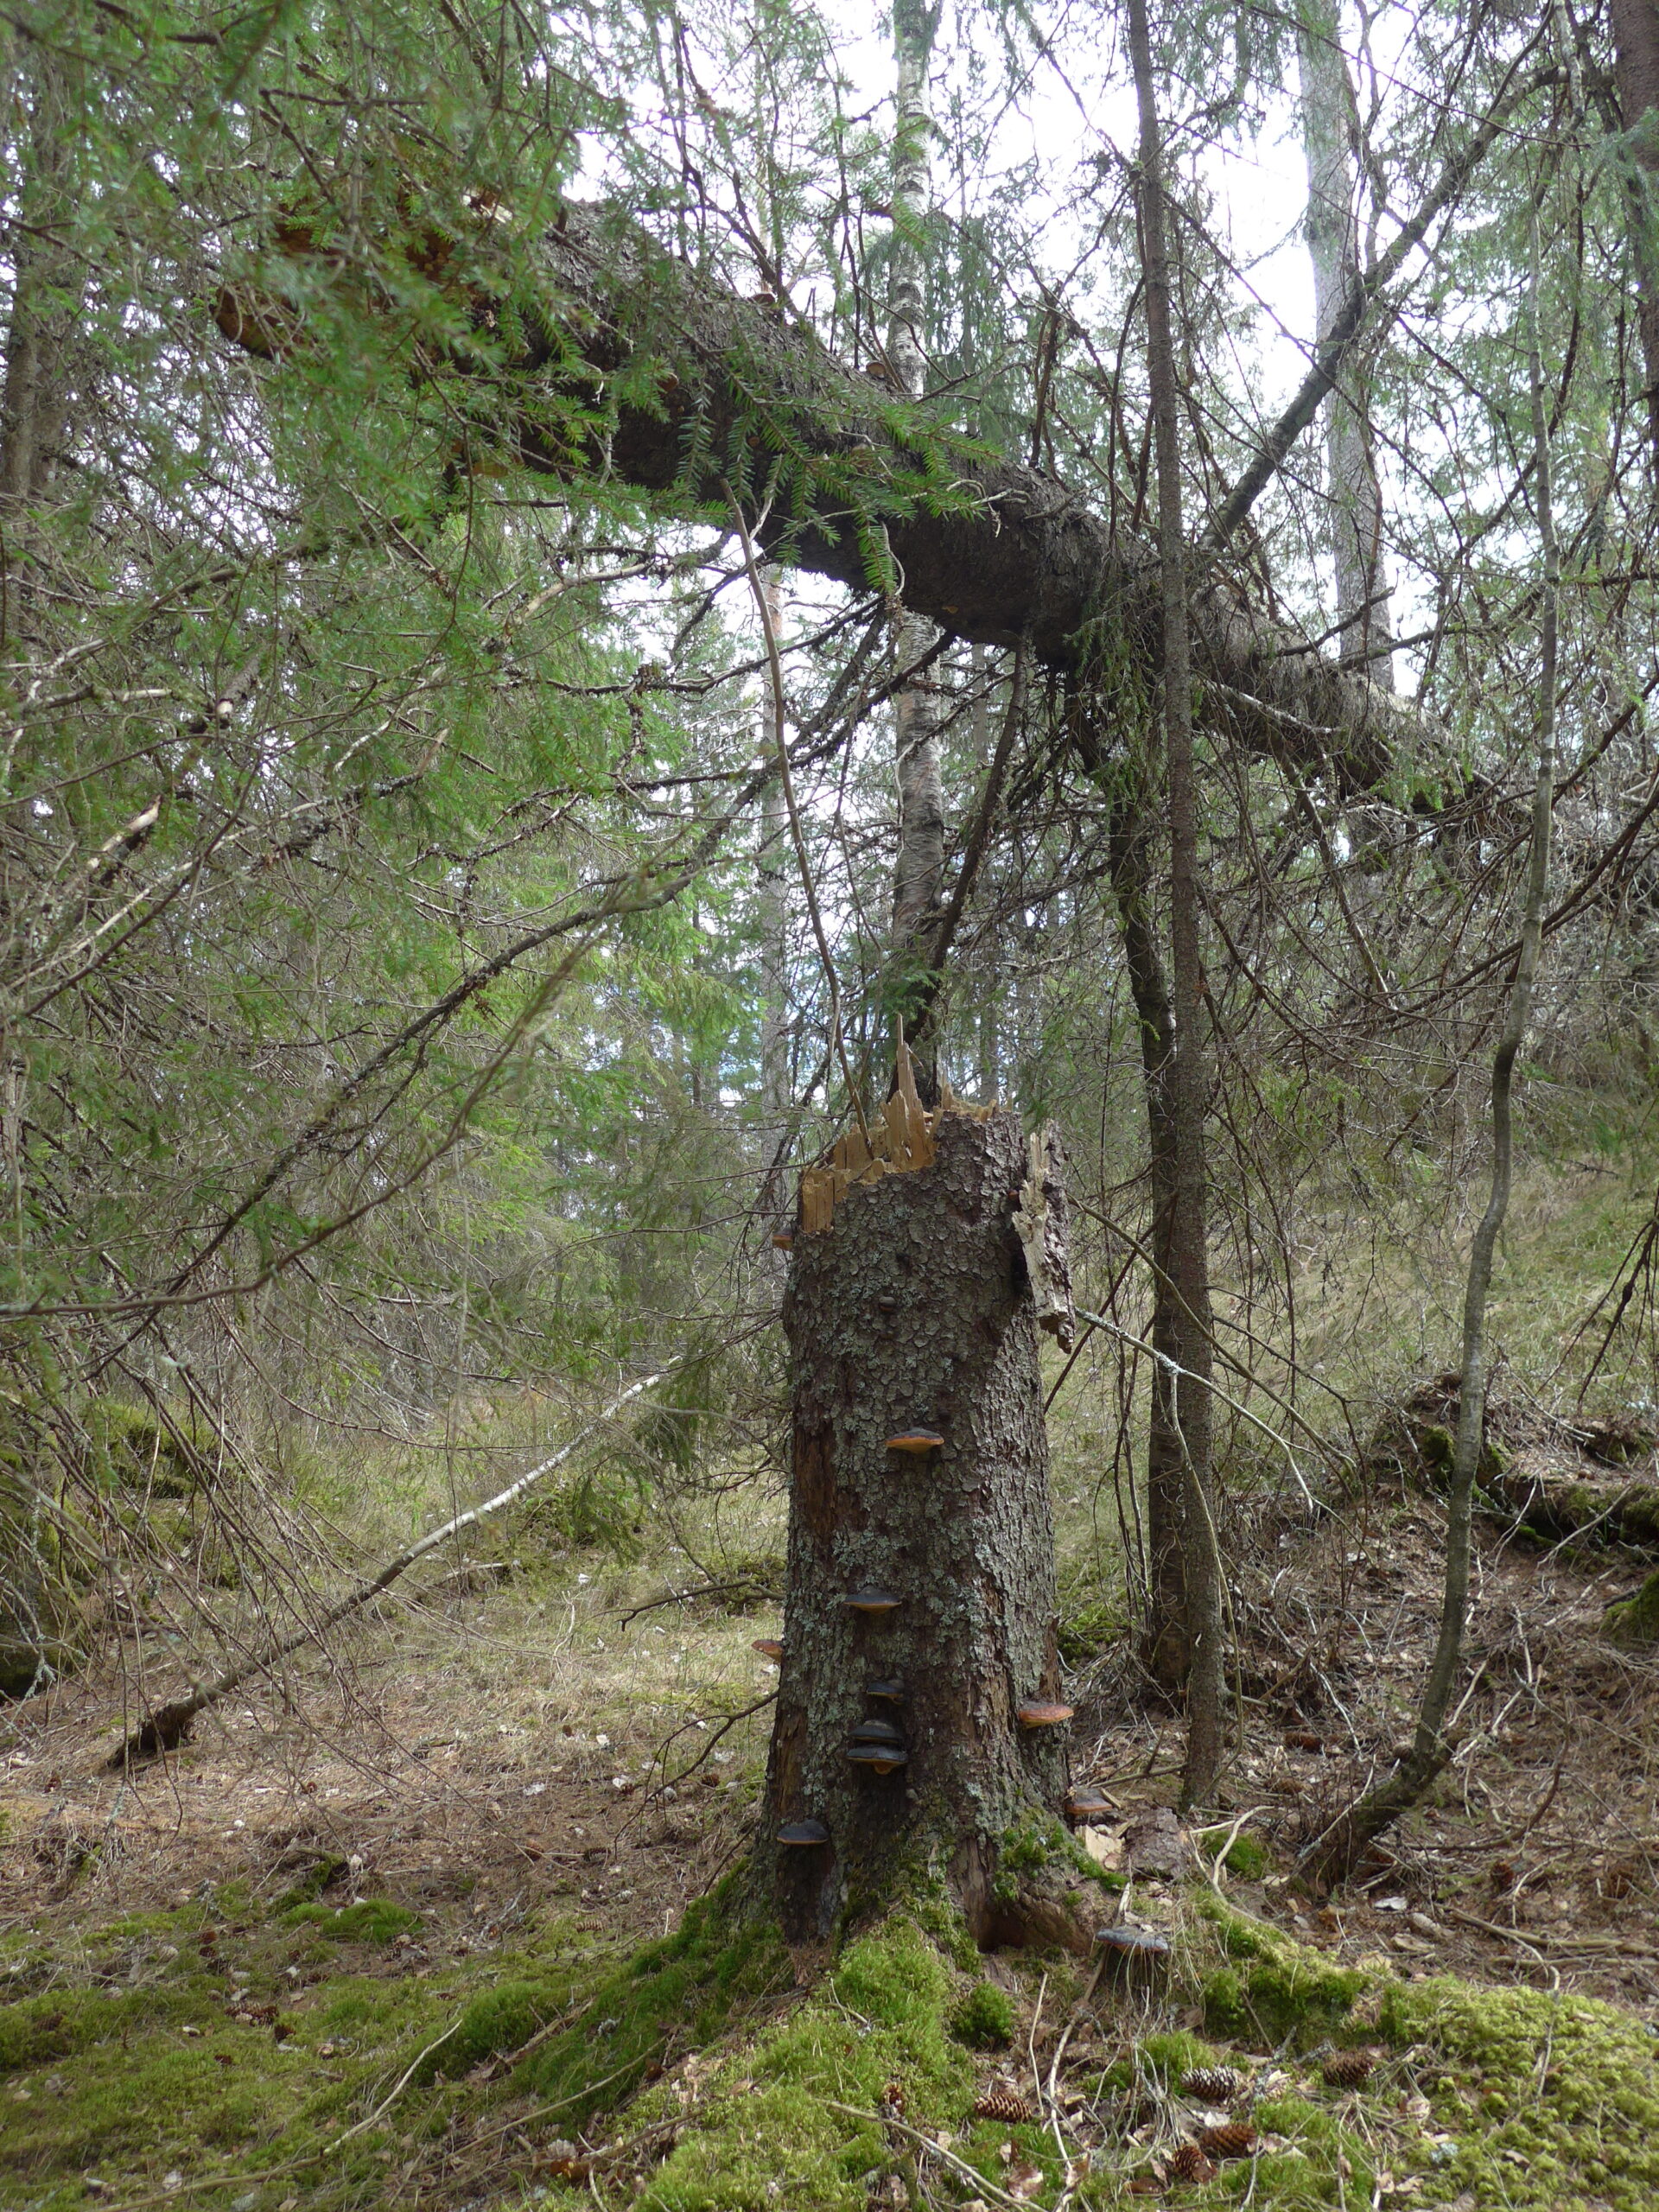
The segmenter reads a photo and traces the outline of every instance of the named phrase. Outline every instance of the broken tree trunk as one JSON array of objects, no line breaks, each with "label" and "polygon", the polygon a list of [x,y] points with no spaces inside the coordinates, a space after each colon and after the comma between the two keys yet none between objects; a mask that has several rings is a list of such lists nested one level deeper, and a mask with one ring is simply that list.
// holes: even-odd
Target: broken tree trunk
[{"label": "broken tree trunk", "polygon": [[[882,532],[903,582],[905,607],[963,639],[1027,649],[1044,665],[1067,672],[1084,664],[1105,620],[1147,667],[1160,660],[1161,582],[1154,549],[1090,512],[1072,491],[1035,470],[995,459],[839,362],[801,323],[700,278],[614,207],[569,205],[540,242],[538,297],[524,310],[523,353],[501,365],[507,388],[533,395],[526,411],[500,425],[525,467],[566,479],[588,474],[666,496],[685,513],[728,509],[741,454],[762,483],[785,450],[816,472],[799,504],[741,491],[765,550],[863,593]],[[1193,657],[1206,708],[1244,748],[1320,769],[1343,788],[1370,787],[1429,750],[1455,785],[1462,776],[1454,753],[1415,707],[1310,647],[1306,639],[1251,606],[1243,588],[1210,564],[1192,582]],[[219,288],[214,317],[228,340],[254,354],[276,360],[304,342],[303,302],[327,283],[349,297],[354,273],[333,265],[294,217],[252,275]],[[604,429],[585,446],[533,398],[575,393]],[[458,303],[488,327],[499,320],[494,296],[467,292],[457,277]]]},{"label": "broken tree trunk", "polygon": [[1058,1149],[1046,1133],[1027,1143],[1013,1113],[944,1103],[925,1115],[902,1054],[899,1086],[871,1139],[844,1138],[829,1164],[806,1173],[784,1313],[793,1367],[791,1509],[781,1679],[755,1871],[760,1891],[793,1938],[826,1935],[909,1876],[942,1876],[982,1942],[1018,1940],[1033,1926],[1070,1941],[1065,1909],[1030,1891],[999,1896],[998,1869],[1004,1833],[1032,1808],[1057,1812],[1068,1779],[1053,1611],[1054,1554],[1038,1333],[1039,1306],[1063,1343],[1071,1329]]}]

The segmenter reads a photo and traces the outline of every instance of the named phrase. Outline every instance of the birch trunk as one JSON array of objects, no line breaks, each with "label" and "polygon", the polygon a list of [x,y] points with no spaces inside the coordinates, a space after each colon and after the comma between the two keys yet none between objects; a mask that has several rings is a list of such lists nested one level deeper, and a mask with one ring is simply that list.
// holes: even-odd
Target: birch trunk
[{"label": "birch trunk", "polygon": [[[893,31],[897,78],[893,193],[893,229],[885,354],[894,381],[912,398],[925,389],[925,225],[929,210],[931,120],[928,76],[939,11],[912,0],[895,0]],[[916,973],[937,915],[944,864],[944,809],[938,741],[934,680],[930,673],[901,689],[893,700],[898,836],[892,911],[893,948],[898,971],[898,1011],[914,1029],[907,1000],[925,979]],[[898,613],[896,648],[902,665],[927,653],[938,632],[928,620],[901,607]],[[931,1097],[933,1086],[931,1064],[922,1071],[923,1090]]]},{"label": "birch trunk", "polygon": [[[1304,0],[1297,32],[1303,137],[1308,178],[1306,235],[1314,279],[1317,346],[1325,344],[1360,274],[1357,174],[1351,138],[1357,119],[1353,93],[1341,44],[1338,0]],[[1325,478],[1329,539],[1335,572],[1340,658],[1346,664],[1363,664],[1376,683],[1393,690],[1391,627],[1381,543],[1381,503],[1363,363],[1355,347],[1324,407]]]}]

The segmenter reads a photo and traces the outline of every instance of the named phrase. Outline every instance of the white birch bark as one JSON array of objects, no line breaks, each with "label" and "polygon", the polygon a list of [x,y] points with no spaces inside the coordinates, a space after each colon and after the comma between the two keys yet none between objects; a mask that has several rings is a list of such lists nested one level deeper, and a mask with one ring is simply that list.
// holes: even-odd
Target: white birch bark
[{"label": "white birch bark", "polygon": [[[925,226],[930,203],[930,137],[929,71],[939,10],[919,0],[894,0],[893,30],[897,77],[893,151],[893,232],[885,351],[893,377],[912,397],[921,396],[926,384]],[[894,699],[898,843],[893,883],[893,936],[896,950],[913,946],[925,918],[938,905],[944,861],[944,813],[931,675],[904,688]],[[938,634],[926,619],[901,611],[896,644],[901,665],[921,658]]]},{"label": "white birch bark", "polygon": [[[1306,231],[1314,279],[1317,342],[1324,342],[1359,270],[1357,176],[1351,136],[1357,111],[1340,36],[1339,0],[1302,0],[1297,35],[1303,138],[1309,185]],[[1351,357],[1324,407],[1328,529],[1335,570],[1341,659],[1365,663],[1375,683],[1393,690],[1389,589],[1381,543],[1381,500],[1361,365]]]}]

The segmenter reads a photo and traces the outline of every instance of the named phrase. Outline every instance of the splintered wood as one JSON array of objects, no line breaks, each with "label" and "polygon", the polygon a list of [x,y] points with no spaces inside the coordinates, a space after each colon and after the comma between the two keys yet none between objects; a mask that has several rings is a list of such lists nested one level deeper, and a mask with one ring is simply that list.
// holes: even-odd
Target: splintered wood
[{"label": "splintered wood", "polygon": [[993,1109],[964,1107],[952,1096],[948,1084],[944,1085],[938,1116],[925,1111],[917,1091],[910,1054],[901,1035],[897,1053],[897,1087],[877,1117],[864,1128],[849,1130],[836,1141],[827,1162],[804,1171],[801,1182],[801,1220],[804,1232],[829,1230],[839,1199],[852,1185],[874,1183],[887,1173],[911,1172],[927,1166],[935,1157],[935,1127],[938,1116],[949,1112],[984,1113]]}]

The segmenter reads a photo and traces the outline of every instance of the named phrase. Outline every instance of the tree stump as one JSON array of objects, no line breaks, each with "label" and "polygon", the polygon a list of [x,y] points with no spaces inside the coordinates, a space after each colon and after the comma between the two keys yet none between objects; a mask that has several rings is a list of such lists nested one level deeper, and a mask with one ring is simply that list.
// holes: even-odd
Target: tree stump
[{"label": "tree stump", "polygon": [[[1044,1269],[1040,1301],[1056,1333],[1069,1338],[1071,1312],[1058,1149],[1046,1135],[1027,1145],[1012,1113],[956,1107],[923,1116],[901,1057],[900,1090],[876,1136],[844,1138],[830,1167],[806,1173],[783,1315],[792,1360],[792,1476],[784,1656],[755,1872],[791,1938],[822,1936],[918,1878],[942,1877],[982,1942],[1019,1938],[993,1888],[1004,1832],[1034,1808],[1055,1811],[1069,1779],[1065,1721],[1018,1714],[1058,1699],[1052,1510],[1032,1266]],[[828,1831],[817,1842],[779,1842],[779,1829],[806,1823]]]}]

